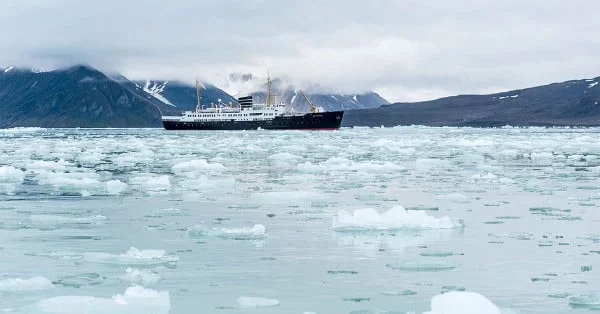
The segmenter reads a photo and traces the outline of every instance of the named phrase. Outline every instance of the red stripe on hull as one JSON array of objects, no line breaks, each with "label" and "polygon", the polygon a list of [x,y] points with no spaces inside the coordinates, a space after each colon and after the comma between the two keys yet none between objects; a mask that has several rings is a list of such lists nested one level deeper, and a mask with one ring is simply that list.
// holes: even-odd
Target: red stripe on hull
[{"label": "red stripe on hull", "polygon": [[308,128],[306,129],[296,129],[299,130],[315,131],[324,130],[339,130],[339,128]]}]

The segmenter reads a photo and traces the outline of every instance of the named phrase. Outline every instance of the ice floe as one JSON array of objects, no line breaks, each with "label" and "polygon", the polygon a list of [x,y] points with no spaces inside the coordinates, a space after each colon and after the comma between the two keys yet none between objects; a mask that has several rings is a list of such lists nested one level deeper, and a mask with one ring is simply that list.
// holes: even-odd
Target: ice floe
[{"label": "ice floe", "polygon": [[238,306],[243,307],[252,308],[277,306],[280,304],[279,300],[275,299],[266,298],[260,297],[254,297],[242,296],[237,299]]},{"label": "ice floe", "polygon": [[179,260],[179,256],[168,254],[163,250],[151,249],[141,250],[131,246],[125,254],[114,254],[98,252],[87,252],[83,254],[83,260],[89,262],[103,264],[135,266],[140,266],[175,265]]},{"label": "ice floe", "polygon": [[500,308],[498,307],[488,299],[482,295],[474,292],[463,292],[452,291],[432,297],[431,302],[431,311],[423,313],[426,314],[502,314]]},{"label": "ice floe", "polygon": [[298,165],[297,170],[301,172],[316,173],[334,171],[359,172],[374,173],[372,172],[379,173],[405,171],[406,168],[390,162],[355,161],[341,157],[332,157],[319,164],[314,164],[310,162],[306,162]]},{"label": "ice floe", "polygon": [[202,193],[231,193],[235,192],[236,183],[233,178],[210,178],[204,175],[193,179],[183,180],[178,183],[178,187],[183,191],[190,191]]},{"label": "ice floe", "polygon": [[107,193],[111,195],[117,195],[123,192],[127,189],[127,184],[119,180],[112,180],[105,182],[105,185]]},{"label": "ice floe", "polygon": [[209,228],[205,226],[201,225],[197,225],[193,227],[188,229],[187,233],[189,237],[193,238],[202,237],[212,237],[225,239],[244,240],[261,240],[267,237],[265,225],[257,224],[252,227],[224,228]]},{"label": "ice floe", "polygon": [[460,224],[451,220],[448,216],[437,218],[429,215],[422,211],[408,211],[401,206],[397,206],[381,213],[374,209],[370,208],[361,209],[350,212],[341,209],[333,220],[333,229],[340,232],[347,231],[387,230],[399,230],[406,229],[410,230],[431,229],[450,229],[460,227]]},{"label": "ice floe", "polygon": [[215,172],[219,173],[225,171],[227,168],[220,163],[210,163],[206,160],[202,159],[198,159],[179,163],[174,165],[172,169],[175,174],[191,177],[195,177],[199,175],[199,174]]},{"label": "ice floe", "polygon": [[44,290],[53,288],[54,286],[50,280],[44,277],[36,276],[37,277],[25,278],[9,278],[0,280],[0,292],[15,291],[29,291]]},{"label": "ice floe", "polygon": [[79,274],[67,275],[60,278],[53,282],[53,284],[62,286],[67,287],[79,288],[83,286],[91,286],[101,284],[107,278],[102,276],[97,273],[83,273]]},{"label": "ice floe", "polygon": [[435,272],[451,270],[455,268],[456,266],[452,264],[444,262],[403,262],[397,263],[386,264],[386,267],[395,270],[413,272]]},{"label": "ice floe", "polygon": [[124,293],[115,295],[111,298],[104,298],[88,296],[60,296],[45,299],[23,309],[24,313],[52,313],[75,314],[79,313],[96,314],[105,314],[109,313],[114,314],[164,314],[169,313],[171,309],[170,297],[168,291],[157,291],[138,286],[134,286],[126,289]]},{"label": "ice floe", "polygon": [[162,192],[170,190],[171,186],[171,183],[168,175],[154,176],[156,175],[146,175],[134,177],[130,179],[130,184],[145,192]]},{"label": "ice floe", "polygon": [[13,194],[21,183],[24,181],[25,176],[25,172],[21,170],[11,166],[0,166],[0,194]]},{"label": "ice floe", "polygon": [[42,170],[37,174],[36,178],[39,184],[46,185],[50,185],[54,187],[55,191],[62,192],[72,192],[91,191],[98,190],[101,186],[100,177],[98,174],[89,172],[55,172]]},{"label": "ice floe", "polygon": [[417,169],[424,170],[434,169],[439,168],[447,168],[451,167],[452,163],[450,161],[441,159],[427,158],[420,158],[415,161],[415,165]]},{"label": "ice floe", "polygon": [[127,267],[125,275],[121,279],[135,283],[144,285],[148,285],[153,284],[158,282],[162,278],[158,274],[149,270],[143,269],[138,269]]},{"label": "ice floe", "polygon": [[600,292],[595,294],[588,294],[573,296],[569,296],[569,307],[577,309],[596,309],[596,310],[600,309]]}]

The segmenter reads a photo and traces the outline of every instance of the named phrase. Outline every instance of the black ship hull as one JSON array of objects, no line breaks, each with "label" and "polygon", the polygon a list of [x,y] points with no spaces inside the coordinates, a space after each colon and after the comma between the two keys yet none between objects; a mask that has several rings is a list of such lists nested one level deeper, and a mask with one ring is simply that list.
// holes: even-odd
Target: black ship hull
[{"label": "black ship hull", "polygon": [[340,127],[344,111],[333,111],[335,112],[309,113],[304,115],[284,116],[278,116],[270,120],[248,121],[237,121],[233,119],[226,121],[193,121],[167,120],[163,119],[163,125],[166,130],[247,130],[264,129],[277,130],[298,129],[302,130],[319,129],[323,130],[330,129],[332,130],[341,128]]}]

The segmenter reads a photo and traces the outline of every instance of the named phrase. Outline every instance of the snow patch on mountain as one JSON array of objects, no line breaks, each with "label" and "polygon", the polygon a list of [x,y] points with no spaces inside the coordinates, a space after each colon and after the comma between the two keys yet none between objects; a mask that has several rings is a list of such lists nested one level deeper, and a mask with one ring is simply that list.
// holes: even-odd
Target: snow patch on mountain
[{"label": "snow patch on mountain", "polygon": [[166,98],[162,95],[161,94],[164,90],[168,83],[168,81],[165,81],[161,84],[147,80],[142,90],[158,100],[166,104],[175,107],[177,107],[173,104]]},{"label": "snow patch on mountain", "polygon": [[588,86],[588,90],[590,88],[592,88],[600,83],[598,82],[592,82],[594,83],[590,83]]}]

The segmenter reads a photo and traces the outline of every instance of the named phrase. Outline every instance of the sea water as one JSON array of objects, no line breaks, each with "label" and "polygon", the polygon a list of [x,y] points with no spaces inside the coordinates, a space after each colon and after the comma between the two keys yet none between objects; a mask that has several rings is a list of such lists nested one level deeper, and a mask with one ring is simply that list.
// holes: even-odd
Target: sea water
[{"label": "sea water", "polygon": [[156,129],[0,129],[0,312],[35,313],[408,313],[581,313],[600,309],[600,129],[499,128],[495,129],[402,127],[374,129],[360,128],[331,131],[269,131],[175,132]]}]

